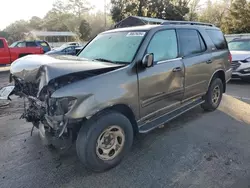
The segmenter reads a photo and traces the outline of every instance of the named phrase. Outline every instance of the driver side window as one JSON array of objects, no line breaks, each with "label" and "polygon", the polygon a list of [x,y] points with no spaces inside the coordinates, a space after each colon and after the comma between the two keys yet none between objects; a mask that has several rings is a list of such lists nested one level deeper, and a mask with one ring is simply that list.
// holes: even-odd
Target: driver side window
[{"label": "driver side window", "polygon": [[177,42],[177,38],[175,30],[164,30],[156,33],[151,40],[147,50],[147,53],[153,53],[154,55],[154,62],[162,61],[177,58],[178,54]]}]

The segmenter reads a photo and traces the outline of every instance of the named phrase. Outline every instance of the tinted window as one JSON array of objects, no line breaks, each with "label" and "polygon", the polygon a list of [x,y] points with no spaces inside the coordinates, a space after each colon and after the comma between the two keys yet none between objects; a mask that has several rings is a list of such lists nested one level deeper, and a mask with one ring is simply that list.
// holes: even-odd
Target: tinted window
[{"label": "tinted window", "polygon": [[65,49],[64,52],[72,52],[74,49],[74,47],[69,47]]},{"label": "tinted window", "polygon": [[206,49],[206,47],[204,41],[201,37],[197,30],[187,29],[180,29],[179,31],[178,29],[178,34],[180,41],[180,46],[181,54],[182,56],[186,56],[200,53],[205,51]]},{"label": "tinted window", "polygon": [[47,44],[49,43],[43,42],[38,42],[40,45],[41,46],[45,47],[50,45]]},{"label": "tinted window", "polygon": [[26,47],[36,47],[37,46],[35,42],[26,42]]},{"label": "tinted window", "polygon": [[175,30],[163,30],[165,31],[160,31],[155,34],[151,40],[147,50],[147,53],[153,53],[155,62],[163,60],[166,60],[176,58],[178,54],[177,45],[177,39]]},{"label": "tinted window", "polygon": [[26,47],[25,42],[20,42],[15,46],[18,47],[25,47],[25,45]]},{"label": "tinted window", "polygon": [[222,32],[218,30],[214,30],[210,29],[205,31],[207,32],[207,33],[211,39],[217,49],[227,49],[227,43]]},{"label": "tinted window", "polygon": [[2,40],[0,40],[0,48],[4,48],[4,44]]}]

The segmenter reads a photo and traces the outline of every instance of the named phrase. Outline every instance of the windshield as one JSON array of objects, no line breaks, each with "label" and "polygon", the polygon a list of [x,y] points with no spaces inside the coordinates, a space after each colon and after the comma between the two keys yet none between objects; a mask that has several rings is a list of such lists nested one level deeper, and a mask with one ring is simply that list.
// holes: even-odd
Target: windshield
[{"label": "windshield", "polygon": [[250,51],[250,40],[246,40],[244,41],[235,41],[229,42],[228,46],[230,51]]},{"label": "windshield", "polygon": [[117,63],[123,63],[127,64],[131,63],[142,40],[146,32],[114,32],[116,33],[111,33],[101,34],[99,35],[88,44],[78,56],[83,58],[92,59],[103,59],[111,61]]},{"label": "windshield", "polygon": [[15,42],[13,43],[8,47],[15,47],[16,46],[18,42]]}]

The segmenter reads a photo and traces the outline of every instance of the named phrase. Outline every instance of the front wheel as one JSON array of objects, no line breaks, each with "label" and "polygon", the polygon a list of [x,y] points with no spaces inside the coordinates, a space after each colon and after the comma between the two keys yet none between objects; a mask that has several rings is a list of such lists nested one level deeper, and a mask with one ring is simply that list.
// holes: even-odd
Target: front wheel
[{"label": "front wheel", "polygon": [[215,78],[210,85],[208,90],[205,96],[204,97],[205,102],[200,106],[206,111],[213,111],[217,109],[221,101],[223,92],[223,84],[220,78]]},{"label": "front wheel", "polygon": [[133,142],[133,129],[131,124],[128,118],[121,114],[113,111],[110,111],[97,117],[91,119],[86,122],[82,127],[78,135],[76,143],[76,148],[78,156],[81,162],[89,169],[98,172],[104,171],[114,167],[119,164],[122,159],[125,155],[130,149]]}]

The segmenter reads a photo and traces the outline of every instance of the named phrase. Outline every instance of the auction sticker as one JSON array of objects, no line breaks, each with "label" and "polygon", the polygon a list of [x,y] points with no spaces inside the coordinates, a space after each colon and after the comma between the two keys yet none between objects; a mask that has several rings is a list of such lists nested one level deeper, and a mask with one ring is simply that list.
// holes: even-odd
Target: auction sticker
[{"label": "auction sticker", "polygon": [[126,36],[128,37],[139,36],[144,36],[146,32],[129,32]]}]

